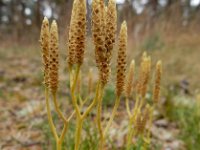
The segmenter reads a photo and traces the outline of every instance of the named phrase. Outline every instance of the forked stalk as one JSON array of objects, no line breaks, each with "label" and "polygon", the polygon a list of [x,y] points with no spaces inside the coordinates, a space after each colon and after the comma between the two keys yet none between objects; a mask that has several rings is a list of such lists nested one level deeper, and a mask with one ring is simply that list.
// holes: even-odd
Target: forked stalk
[{"label": "forked stalk", "polygon": [[58,106],[56,98],[56,94],[52,94],[55,96],[53,96],[55,108],[56,108],[56,111],[60,117],[61,117],[64,122],[64,126],[62,131],[60,137],[58,135],[54,124],[52,118],[50,106],[49,101],[49,91],[47,87],[45,89],[46,108],[47,108],[48,121],[50,126],[50,128],[56,141],[56,146],[57,150],[61,150],[62,145],[64,138],[65,135],[67,131],[68,127],[68,123],[71,118],[72,118],[73,114],[72,112],[72,114],[68,119],[68,120],[66,119],[60,110]]},{"label": "forked stalk", "polygon": [[97,102],[99,95],[99,83],[97,83],[95,98],[93,99],[92,103],[91,103],[83,114],[82,116],[80,113],[80,109],[78,105],[76,96],[75,95],[75,90],[80,70],[80,66],[77,66],[76,71],[74,75],[74,78],[71,76],[73,74],[70,74],[70,77],[74,79],[73,82],[70,87],[71,87],[71,91],[73,106],[75,107],[76,117],[77,117],[76,120],[76,125],[75,142],[75,150],[79,150],[80,145],[81,141],[81,135],[83,124],[84,119],[85,119]]},{"label": "forked stalk", "polygon": [[76,100],[75,92],[76,84],[78,79],[80,68],[80,66],[77,66],[75,74],[72,74],[72,71],[70,67],[70,81],[72,81],[72,83],[70,83],[70,89],[72,98],[72,102],[76,113],[76,127],[75,142],[75,150],[78,150],[79,149],[80,141],[80,137],[82,125],[80,124],[81,120],[81,116],[79,107],[77,103],[77,98]]}]

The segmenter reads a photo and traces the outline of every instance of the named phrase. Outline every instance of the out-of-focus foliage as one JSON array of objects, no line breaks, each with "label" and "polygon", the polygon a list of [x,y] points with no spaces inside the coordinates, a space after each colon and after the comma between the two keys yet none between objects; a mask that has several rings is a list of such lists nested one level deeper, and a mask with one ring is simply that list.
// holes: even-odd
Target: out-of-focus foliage
[{"label": "out-of-focus foliage", "polygon": [[[58,0],[54,1],[44,0],[0,0],[0,30],[7,31],[7,33],[11,33],[13,25],[18,34],[22,29],[33,30],[33,28],[30,29],[30,25],[32,28],[33,26],[37,27],[37,31],[39,29],[43,16],[47,16],[49,18],[53,18],[59,20],[61,24],[65,25],[69,21],[72,4],[73,0]],[[139,24],[141,22],[141,18],[145,18],[146,22],[147,20],[149,25],[157,20],[155,18],[166,13],[166,17],[173,17],[178,15],[177,21],[180,20],[183,25],[187,25],[188,21],[194,18],[196,14],[200,11],[200,0],[176,0],[178,1],[170,0],[117,0],[118,4],[118,14],[120,21],[125,19],[128,20],[130,26],[137,28],[136,23]],[[91,4],[91,0],[88,0],[87,3],[89,5]],[[133,19],[136,15],[138,18]]]}]

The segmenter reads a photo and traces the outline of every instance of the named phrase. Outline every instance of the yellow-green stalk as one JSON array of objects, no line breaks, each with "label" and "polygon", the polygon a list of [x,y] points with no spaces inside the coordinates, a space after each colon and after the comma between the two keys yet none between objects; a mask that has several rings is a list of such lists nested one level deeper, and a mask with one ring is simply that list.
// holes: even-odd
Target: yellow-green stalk
[{"label": "yellow-green stalk", "polygon": [[[70,24],[69,36],[68,43],[68,62],[70,74],[70,89],[72,98],[72,102],[75,109],[77,122],[76,132],[75,139],[75,149],[79,150],[80,140],[81,136],[80,138],[82,128],[82,124],[80,123],[81,124],[77,123],[80,122],[81,118],[80,109],[78,105],[76,96],[75,95],[75,90],[77,86],[77,83],[79,79],[80,67],[82,65],[83,61],[84,54],[85,48],[86,28],[86,1],[84,0],[74,0],[72,14]],[[77,67],[75,72],[73,74],[72,66],[74,65],[77,64]]]},{"label": "yellow-green stalk", "polygon": [[[80,71],[80,68],[83,62],[84,53],[85,49],[86,29],[86,1],[84,0],[75,0],[73,5],[72,16],[70,25],[69,38],[69,42],[68,51],[69,49],[68,56],[68,60],[70,75],[70,88],[73,106],[74,106],[76,114],[76,123],[75,144],[75,150],[78,150],[80,146],[81,140],[81,133],[84,119],[85,119],[88,114],[89,113],[90,113],[92,109],[95,105],[96,104],[99,93],[99,84],[97,85],[95,98],[94,99],[83,114],[81,116],[80,109],[80,108],[77,102],[77,98],[75,93],[75,89],[76,89]],[[72,66],[74,65],[77,64],[75,67],[75,71],[71,70],[74,68]]]}]

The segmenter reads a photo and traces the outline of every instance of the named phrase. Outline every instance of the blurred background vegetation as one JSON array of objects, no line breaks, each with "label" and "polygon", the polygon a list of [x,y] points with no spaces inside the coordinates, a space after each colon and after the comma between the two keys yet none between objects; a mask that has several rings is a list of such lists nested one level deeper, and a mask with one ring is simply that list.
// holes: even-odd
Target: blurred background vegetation
[{"label": "blurred background vegetation", "polygon": [[[154,68],[156,60],[161,59],[163,63],[162,94],[160,103],[160,107],[156,113],[156,117],[152,131],[153,137],[152,144],[153,149],[165,149],[169,148],[173,150],[185,149],[186,150],[199,150],[200,130],[200,114],[198,110],[200,106],[196,105],[200,100],[199,94],[200,84],[200,23],[200,0],[116,0],[118,13],[118,29],[122,21],[126,19],[128,26],[128,63],[135,58],[138,67],[139,65],[140,57],[145,50],[152,56]],[[59,93],[63,109],[68,115],[72,108],[69,101],[66,102],[66,97],[69,97],[69,93],[66,88],[68,76],[65,62],[68,32],[73,0],[0,0],[0,115],[0,149],[13,149],[17,150],[28,149],[52,149],[52,139],[46,119],[46,111],[44,108],[44,98],[43,89],[41,83],[43,79],[39,38],[41,22],[45,15],[51,20],[56,19],[59,25],[61,58],[60,83]],[[88,20],[88,38],[84,64],[82,69],[83,73],[83,96],[87,85],[87,74],[90,67],[94,68],[94,81],[97,77],[95,66],[93,47],[90,37],[91,0],[87,0],[88,10],[87,16]],[[112,130],[112,141],[109,146],[115,149],[123,148],[124,126],[128,124],[124,120],[124,105],[122,105],[117,118],[121,124],[117,123],[115,125],[116,130]],[[97,137],[95,128],[92,136],[90,130],[93,122],[85,124],[85,136],[82,146],[83,149],[91,149],[92,145],[97,144]],[[114,93],[114,82],[110,82],[105,93],[104,105],[108,109],[113,105]],[[115,75],[116,49],[112,61],[112,75],[111,80],[115,81]],[[69,147],[73,148],[73,121],[67,141],[72,143]],[[55,121],[58,121],[55,114]],[[119,135],[118,130],[123,134]],[[108,117],[106,113],[104,117]]]},{"label": "blurred background vegetation", "polygon": [[[197,62],[199,57],[197,56],[200,27],[199,29],[200,19],[200,0],[117,0],[118,18],[118,23],[120,23],[124,20],[128,21],[129,43],[129,53],[134,53],[129,56],[137,56],[144,50],[153,53],[162,59],[167,67],[166,75],[168,84],[170,80],[179,84],[179,82],[188,83],[192,87],[199,87],[197,74],[200,69]],[[1,47],[5,45],[6,46],[19,45],[23,46],[28,45],[32,45],[38,47],[38,42],[41,23],[44,16],[46,16],[50,19],[56,19],[58,22],[62,46],[66,44],[68,34],[67,33],[71,14],[72,0],[53,0],[55,1],[47,0],[0,0],[0,41]],[[90,14],[91,8],[88,6],[88,35],[90,35]],[[86,5],[90,6],[92,0],[88,0]],[[11,40],[13,44],[9,44]]]}]

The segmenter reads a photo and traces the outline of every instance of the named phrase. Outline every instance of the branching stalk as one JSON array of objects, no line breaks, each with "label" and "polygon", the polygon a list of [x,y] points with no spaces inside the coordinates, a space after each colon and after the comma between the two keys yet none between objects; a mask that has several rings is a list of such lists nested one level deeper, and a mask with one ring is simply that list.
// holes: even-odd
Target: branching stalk
[{"label": "branching stalk", "polygon": [[54,103],[55,109],[59,116],[63,121],[65,124],[68,124],[68,121],[63,114],[60,109],[57,101],[56,93],[52,93],[53,97],[53,101]]},{"label": "branching stalk", "polygon": [[[95,97],[92,102],[88,107],[84,113],[83,114],[82,116],[80,113],[80,109],[77,103],[77,99],[75,95],[75,90],[78,77],[79,76],[80,66],[77,66],[76,72],[75,72],[74,76],[73,80],[74,78],[71,88],[72,101],[75,108],[75,110],[77,117],[76,126],[75,143],[75,150],[78,150],[80,145],[81,139],[81,135],[83,123],[84,120],[91,111],[93,107],[94,107],[97,102],[97,100],[99,96],[99,82],[97,85]],[[84,101],[81,105],[81,108],[84,103]],[[70,76],[71,78],[73,77],[71,76]]]},{"label": "branching stalk", "polygon": [[57,94],[53,94],[53,98],[55,109],[59,116],[64,122],[64,126],[61,133],[60,137],[58,136],[55,126],[53,122],[50,108],[49,99],[49,92],[48,88],[45,88],[45,96],[46,102],[47,112],[49,124],[52,132],[56,141],[56,146],[57,150],[61,150],[62,142],[63,144],[64,137],[66,133],[68,128],[68,124],[70,120],[73,116],[73,112],[72,115],[67,119],[65,118],[63,114],[60,110],[57,102],[56,95]]},{"label": "branching stalk", "polygon": [[85,119],[87,115],[91,112],[92,109],[96,104],[98,100],[99,95],[100,91],[99,93],[100,87],[99,83],[97,83],[96,92],[95,97],[92,102],[88,107],[82,116],[83,119]]},{"label": "branching stalk", "polygon": [[[127,150],[130,150],[131,145],[134,134],[134,127],[132,126],[135,126],[136,119],[139,109],[140,104],[139,100],[139,96],[136,96],[136,101],[134,106],[132,112],[129,110],[130,111],[130,115],[128,128],[127,143]],[[130,109],[130,108],[128,105],[129,109]]]}]

